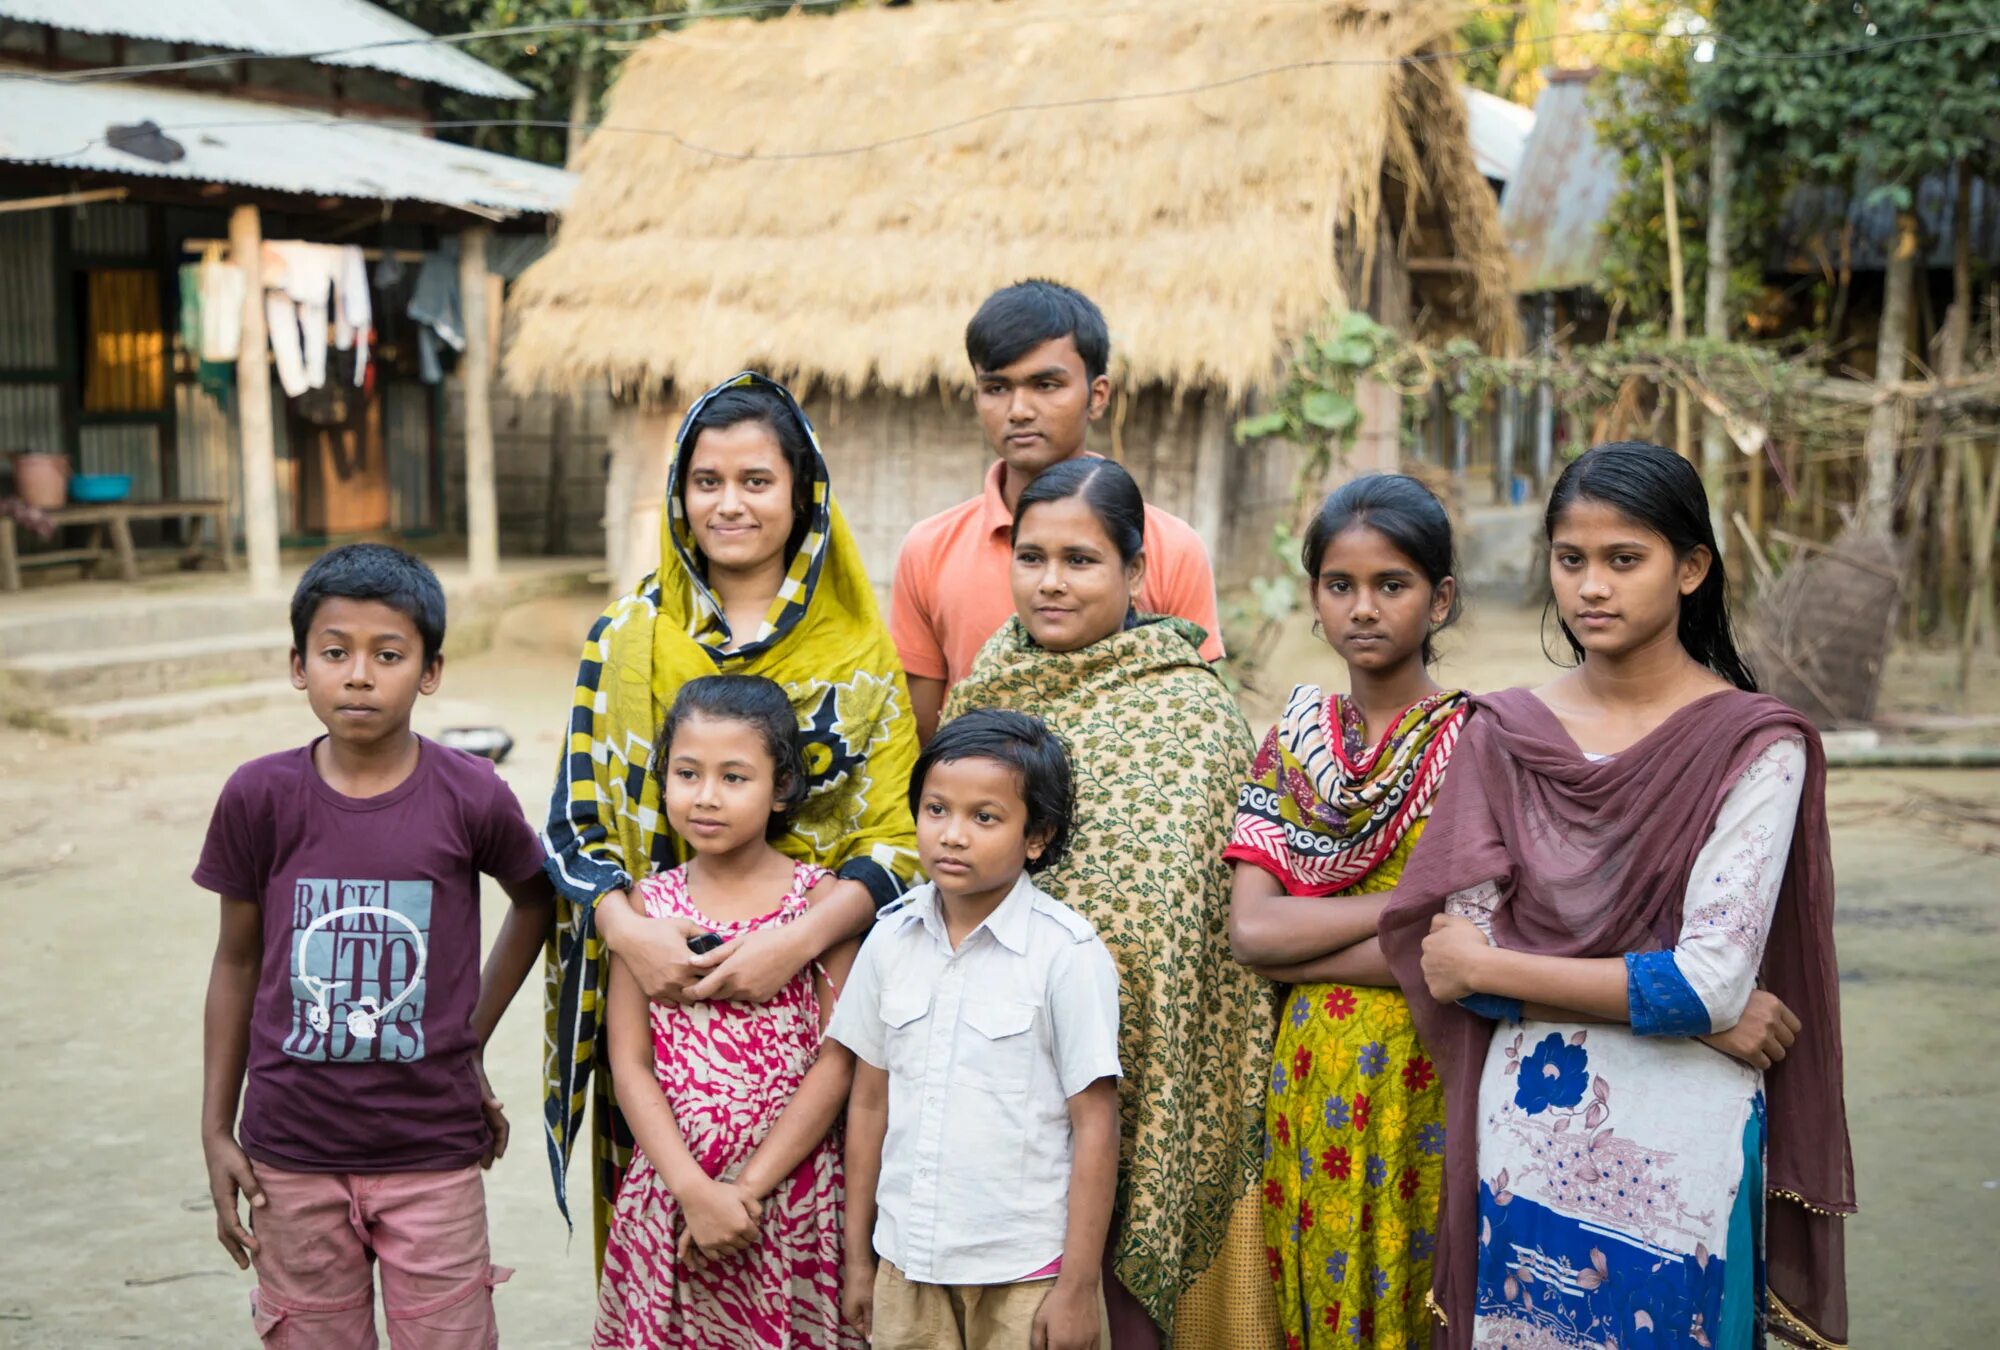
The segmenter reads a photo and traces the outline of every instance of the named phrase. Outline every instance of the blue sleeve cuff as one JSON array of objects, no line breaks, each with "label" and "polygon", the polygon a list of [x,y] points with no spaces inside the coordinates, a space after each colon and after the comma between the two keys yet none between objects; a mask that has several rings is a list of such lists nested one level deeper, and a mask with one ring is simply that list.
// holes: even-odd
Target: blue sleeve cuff
[{"label": "blue sleeve cuff", "polygon": [[1670,949],[1641,953],[1628,953],[1623,957],[1627,968],[1629,1021],[1634,1035],[1691,1037],[1709,1034],[1712,1028],[1708,1010],[1680,970]]},{"label": "blue sleeve cuff", "polygon": [[1476,1015],[1498,1022],[1517,1022],[1521,1020],[1523,1007],[1521,1000],[1487,993],[1475,993],[1458,1000],[1459,1006]]}]

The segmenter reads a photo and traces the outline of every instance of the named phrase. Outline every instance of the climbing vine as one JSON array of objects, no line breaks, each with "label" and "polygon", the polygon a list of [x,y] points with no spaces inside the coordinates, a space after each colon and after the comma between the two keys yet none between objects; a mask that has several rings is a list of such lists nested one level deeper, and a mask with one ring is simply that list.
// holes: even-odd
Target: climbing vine
[{"label": "climbing vine", "polygon": [[1740,452],[1762,454],[1780,423],[1783,438],[1810,441],[1816,433],[1853,432],[1854,407],[1799,396],[1825,380],[1824,357],[1817,351],[1699,338],[1675,342],[1653,333],[1635,333],[1607,342],[1506,357],[1490,355],[1463,337],[1434,346],[1399,335],[1362,313],[1349,311],[1297,344],[1282,383],[1264,407],[1235,424],[1238,444],[1275,437],[1300,451],[1291,508],[1273,529],[1272,549],[1287,564],[1276,575],[1253,582],[1249,621],[1279,622],[1300,603],[1296,561],[1301,531],[1336,468],[1347,460],[1362,426],[1361,389],[1370,380],[1399,396],[1401,433],[1413,439],[1440,408],[1471,423],[1509,389],[1526,398],[1548,396],[1552,413],[1577,431],[1584,444],[1627,437],[1671,440],[1671,401],[1677,394],[1722,423]]}]

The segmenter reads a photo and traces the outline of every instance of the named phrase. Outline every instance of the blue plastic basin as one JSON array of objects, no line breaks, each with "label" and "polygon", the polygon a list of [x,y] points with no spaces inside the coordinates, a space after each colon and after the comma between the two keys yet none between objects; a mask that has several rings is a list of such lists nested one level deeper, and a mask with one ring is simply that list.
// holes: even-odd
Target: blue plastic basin
[{"label": "blue plastic basin", "polygon": [[104,503],[122,501],[130,495],[133,479],[130,474],[79,474],[72,477],[69,484],[69,500],[76,503]]}]

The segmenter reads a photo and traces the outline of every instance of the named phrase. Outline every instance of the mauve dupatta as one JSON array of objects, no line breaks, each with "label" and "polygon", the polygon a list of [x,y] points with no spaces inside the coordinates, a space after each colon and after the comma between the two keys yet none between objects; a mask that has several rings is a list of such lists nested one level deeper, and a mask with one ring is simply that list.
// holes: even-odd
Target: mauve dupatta
[{"label": "mauve dupatta", "polygon": [[1766,1255],[1771,1333],[1805,1346],[1844,1345],[1847,1325],[1841,1217],[1855,1210],[1851,1155],[1845,1121],[1824,752],[1815,730],[1799,713],[1773,698],[1730,690],[1705,697],[1678,711],[1641,741],[1608,760],[1587,760],[1546,705],[1524,688],[1478,697],[1426,829],[1381,920],[1380,941],[1445,1082],[1448,1131],[1434,1293],[1448,1320],[1434,1340],[1450,1350],[1471,1346],[1477,1274],[1477,1092],[1494,1023],[1429,997],[1420,966],[1422,939],[1452,893],[1492,880],[1501,886],[1493,939],[1507,949],[1564,957],[1608,957],[1671,946],[1677,940],[1688,878],[1727,792],[1752,760],[1779,737],[1802,736],[1808,758],[1800,813],[1758,981],[1799,1016],[1802,1031],[1785,1059],[1765,1075],[1768,1116]]}]

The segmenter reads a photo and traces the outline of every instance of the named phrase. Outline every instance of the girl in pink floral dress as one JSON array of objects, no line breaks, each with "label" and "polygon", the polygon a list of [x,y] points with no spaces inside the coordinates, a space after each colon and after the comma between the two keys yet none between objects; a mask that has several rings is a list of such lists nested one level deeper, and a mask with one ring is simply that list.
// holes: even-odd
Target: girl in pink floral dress
[{"label": "girl in pink floral dress", "polygon": [[[650,1003],[631,972],[613,963],[606,1016],[616,1091],[638,1147],[618,1194],[604,1259],[594,1346],[634,1350],[859,1350],[861,1339],[840,1321],[843,1191],[840,1140],[832,1128],[847,1094],[853,1061],[843,1048],[820,1037],[855,944],[794,975],[769,1002]],[[724,941],[793,921],[807,910],[809,891],[830,874],[771,847],[806,788],[794,713],[782,688],[763,677],[730,675],[697,679],[684,686],[663,728],[658,749],[668,821],[694,853],[687,864],[641,883],[634,897],[649,917],[684,920]]]}]

